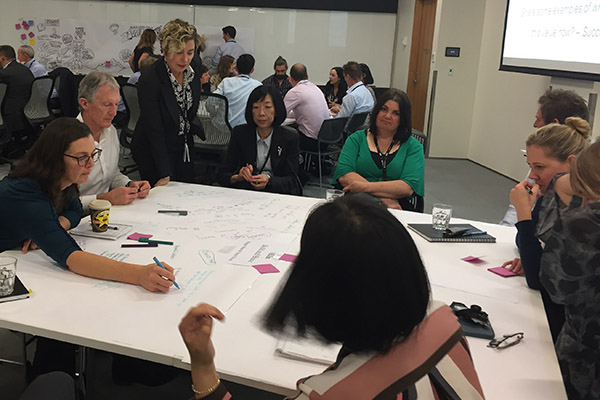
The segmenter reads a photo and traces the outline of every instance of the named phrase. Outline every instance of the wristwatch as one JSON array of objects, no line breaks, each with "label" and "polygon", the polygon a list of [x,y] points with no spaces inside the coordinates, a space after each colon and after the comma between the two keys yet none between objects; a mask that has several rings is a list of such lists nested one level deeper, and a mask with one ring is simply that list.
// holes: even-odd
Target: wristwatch
[{"label": "wristwatch", "polygon": [[267,187],[271,182],[271,180],[272,176],[270,172],[266,171],[263,173],[268,177],[268,181],[266,185]]}]

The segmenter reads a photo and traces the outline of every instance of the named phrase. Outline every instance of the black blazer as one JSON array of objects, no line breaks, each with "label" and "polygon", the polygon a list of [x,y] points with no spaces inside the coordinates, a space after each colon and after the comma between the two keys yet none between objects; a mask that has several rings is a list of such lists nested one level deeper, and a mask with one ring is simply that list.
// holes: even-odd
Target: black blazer
[{"label": "black blazer", "polygon": [[[299,140],[297,131],[288,127],[279,126],[274,128],[269,152],[273,175],[265,190],[269,192],[300,195],[302,191],[298,176]],[[246,181],[230,184],[230,178],[239,172],[242,166],[249,164],[253,165],[254,174],[258,174],[262,166],[257,166],[257,155],[256,130],[247,124],[234,127],[226,157],[219,173],[219,183],[223,186],[251,189],[252,185]]]},{"label": "black blazer", "polygon": [[[131,145],[132,155],[136,163],[140,166],[140,170],[154,170],[158,178],[169,176],[174,177],[169,159],[183,159],[184,144],[186,140],[190,150],[190,155],[193,155],[194,144],[193,139],[194,134],[202,135],[200,126],[190,123],[190,131],[187,135],[179,136],[179,109],[163,57],[162,57],[143,72],[137,85],[140,110],[140,116],[133,135]],[[196,73],[191,83],[192,95],[192,104],[186,116],[191,123],[196,117],[201,91],[200,76]]]},{"label": "black blazer", "polygon": [[7,82],[7,90],[4,101],[4,107],[2,111],[6,118],[6,122],[10,130],[19,130],[24,128],[26,123],[24,119],[23,109],[29,100],[30,96],[32,83],[34,79],[32,72],[25,66],[21,64],[15,59],[4,68],[0,70],[0,82]]}]

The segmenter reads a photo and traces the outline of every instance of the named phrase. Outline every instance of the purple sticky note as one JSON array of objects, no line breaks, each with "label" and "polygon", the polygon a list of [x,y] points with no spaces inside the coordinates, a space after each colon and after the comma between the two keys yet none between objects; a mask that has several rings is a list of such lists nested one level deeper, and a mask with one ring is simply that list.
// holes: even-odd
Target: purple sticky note
[{"label": "purple sticky note", "polygon": [[280,272],[276,267],[271,264],[261,264],[259,265],[253,265],[252,267],[256,269],[259,273],[263,274],[270,273],[276,273]]},{"label": "purple sticky note", "polygon": [[28,36],[31,38],[32,38],[36,35],[32,32],[29,32]]},{"label": "purple sticky note", "polygon": [[485,262],[480,258],[475,256],[469,256],[461,258],[461,260],[474,264],[477,264]]},{"label": "purple sticky note", "polygon": [[282,261],[293,262],[295,261],[297,256],[292,254],[289,254],[285,253],[278,259]]},{"label": "purple sticky note", "polygon": [[127,237],[127,239],[137,241],[140,239],[138,238],[151,238],[153,235],[139,233],[135,232]]},{"label": "purple sticky note", "polygon": [[15,24],[15,29],[19,30],[20,28],[21,30],[21,25],[19,24]]},{"label": "purple sticky note", "polygon": [[26,34],[21,34],[21,40],[26,40]]},{"label": "purple sticky note", "polygon": [[488,268],[488,271],[492,272],[505,278],[514,276],[518,276],[518,275],[504,267],[495,267],[493,268]]}]

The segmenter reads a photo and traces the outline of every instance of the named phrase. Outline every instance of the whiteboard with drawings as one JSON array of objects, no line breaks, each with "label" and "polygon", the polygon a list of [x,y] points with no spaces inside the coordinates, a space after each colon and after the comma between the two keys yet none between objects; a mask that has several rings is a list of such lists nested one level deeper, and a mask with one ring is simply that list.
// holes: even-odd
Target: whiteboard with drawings
[{"label": "whiteboard with drawings", "polygon": [[[60,64],[78,72],[86,73],[92,70],[101,70],[117,75],[131,75],[127,62],[128,56],[137,43],[138,33],[146,27],[158,29],[170,19],[180,18],[193,23],[207,39],[207,48],[202,57],[208,63],[222,41],[220,27],[233,24],[238,30],[237,41],[257,59],[254,75],[255,79],[261,80],[273,73],[273,61],[280,55],[287,59],[289,65],[299,62],[307,66],[310,80],[317,84],[326,84],[330,67],[339,66],[350,60],[367,63],[371,69],[377,86],[386,87],[390,85],[394,45],[396,14],[378,13],[248,8],[247,7],[191,6],[167,4],[64,0],[33,0],[19,3],[17,7],[3,7],[3,23],[0,27],[0,35],[6,43],[16,47],[22,44],[32,44],[49,70]],[[130,33],[131,39],[122,41]]]}]

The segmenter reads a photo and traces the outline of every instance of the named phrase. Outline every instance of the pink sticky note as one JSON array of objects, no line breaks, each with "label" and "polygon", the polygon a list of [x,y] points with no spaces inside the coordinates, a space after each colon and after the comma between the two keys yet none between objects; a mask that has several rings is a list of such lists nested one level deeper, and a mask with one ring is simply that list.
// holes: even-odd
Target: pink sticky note
[{"label": "pink sticky note", "polygon": [[32,38],[36,35],[32,32],[29,32],[28,36],[31,38]]},{"label": "pink sticky note", "polygon": [[111,63],[110,61],[106,61],[105,64],[105,65],[108,69],[109,67],[110,69]]},{"label": "pink sticky note", "polygon": [[21,34],[21,40],[26,40],[26,34]]},{"label": "pink sticky note", "polygon": [[24,27],[29,24],[26,22],[28,21],[22,21],[21,25]]},{"label": "pink sticky note", "polygon": [[280,272],[276,267],[271,264],[261,264],[259,265],[253,265],[252,267],[256,269],[259,273],[263,274],[270,273],[276,273]]},{"label": "pink sticky note", "polygon": [[480,258],[476,256],[469,256],[461,258],[461,260],[462,260],[470,263],[477,264],[485,262]]},{"label": "pink sticky note", "polygon": [[21,25],[19,24],[15,24],[15,29],[19,30],[20,28],[21,30]]},{"label": "pink sticky note", "polygon": [[151,238],[153,235],[139,233],[135,232],[127,237],[127,239],[137,241],[142,237],[145,238]]},{"label": "pink sticky note", "polygon": [[278,259],[282,261],[293,262],[295,261],[297,256],[292,254],[289,254],[285,253]]},{"label": "pink sticky note", "polygon": [[505,278],[514,276],[518,276],[518,275],[504,267],[495,267],[493,268],[488,268],[488,271],[492,272]]},{"label": "pink sticky note", "polygon": [[24,24],[26,25],[23,25],[23,27],[25,30],[29,30],[30,26],[28,24]]}]

